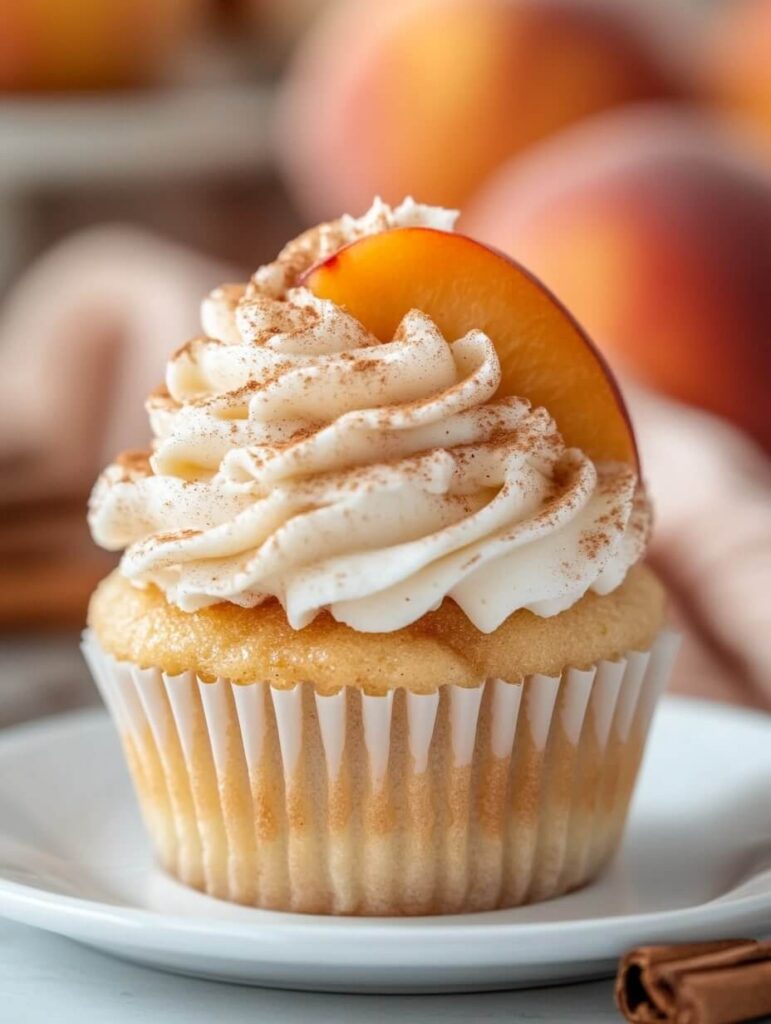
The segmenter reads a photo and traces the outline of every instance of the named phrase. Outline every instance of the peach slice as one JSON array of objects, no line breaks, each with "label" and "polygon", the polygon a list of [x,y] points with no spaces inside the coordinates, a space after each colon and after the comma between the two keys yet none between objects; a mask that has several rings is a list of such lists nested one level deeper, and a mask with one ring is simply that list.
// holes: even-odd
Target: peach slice
[{"label": "peach slice", "polygon": [[567,444],[580,448],[595,461],[614,460],[638,465],[637,451],[633,432],[620,391],[607,365],[576,322],[552,294],[521,266],[499,253],[463,235],[418,227],[394,229],[353,242],[307,272],[302,282],[317,295],[343,306],[381,340],[391,339],[402,316],[414,307],[431,316],[448,339],[453,341],[475,327],[486,332],[494,342],[501,362],[502,378],[499,394],[526,397],[535,406],[544,406],[554,418]]}]

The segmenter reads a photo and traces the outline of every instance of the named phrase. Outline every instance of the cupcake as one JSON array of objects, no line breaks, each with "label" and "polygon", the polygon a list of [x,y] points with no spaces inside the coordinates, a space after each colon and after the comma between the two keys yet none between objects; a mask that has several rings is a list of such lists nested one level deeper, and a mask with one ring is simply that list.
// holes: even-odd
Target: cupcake
[{"label": "cupcake", "polygon": [[490,910],[553,897],[582,885],[598,874],[618,845],[654,706],[671,668],[676,639],[666,631],[664,590],[643,560],[651,521],[632,431],[618,390],[597,353],[558,302],[517,264],[453,231],[454,214],[408,201],[393,209],[377,201],[359,220],[346,216],[302,234],[246,284],[222,286],[202,302],[202,333],[170,356],[164,386],[148,398],[151,450],[123,454],[102,474],[91,496],[89,519],[94,539],[105,548],[124,551],[119,568],[99,585],[91,601],[83,649],[120,734],[148,833],[161,865],[181,882],[223,899],[265,908],[323,914],[410,915]]}]

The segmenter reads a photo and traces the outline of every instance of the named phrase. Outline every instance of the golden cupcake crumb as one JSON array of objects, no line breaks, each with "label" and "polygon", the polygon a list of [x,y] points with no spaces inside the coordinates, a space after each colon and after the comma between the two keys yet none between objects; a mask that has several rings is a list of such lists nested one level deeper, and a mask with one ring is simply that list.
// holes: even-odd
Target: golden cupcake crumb
[{"label": "golden cupcake crumb", "polygon": [[479,632],[450,598],[408,627],[389,633],[361,633],[337,622],[326,612],[300,631],[292,630],[280,605],[275,599],[250,610],[223,603],[190,614],[170,605],[157,588],[137,589],[116,571],[101,582],[90,603],[89,624],[103,648],[116,658],[144,667],[158,666],[171,675],[191,670],[206,679],[225,678],[237,683],[266,682],[281,689],[309,681],[323,694],[351,685],[373,694],[406,687],[417,693],[432,692],[444,685],[475,686],[488,677],[516,681],[534,673],[558,675],[565,666],[587,667],[601,659],[613,660],[629,650],[647,650],[664,623],[665,599],[663,587],[649,568],[639,565],[630,570],[624,583],[608,596],[590,594],[557,616],[545,618],[518,610],[490,635]]}]

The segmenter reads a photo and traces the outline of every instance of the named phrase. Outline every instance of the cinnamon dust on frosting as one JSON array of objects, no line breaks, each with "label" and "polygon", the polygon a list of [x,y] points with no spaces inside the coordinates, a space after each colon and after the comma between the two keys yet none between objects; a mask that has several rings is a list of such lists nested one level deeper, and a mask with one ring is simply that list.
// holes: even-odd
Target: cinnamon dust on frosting
[{"label": "cinnamon dust on frosting", "polygon": [[516,397],[496,398],[502,372],[492,340],[477,329],[458,339],[443,337],[432,320],[416,309],[406,314],[392,341],[379,341],[344,310],[296,285],[301,274],[316,262],[358,237],[410,223],[452,229],[453,214],[407,202],[394,210],[379,202],[364,216],[322,225],[288,244],[275,262],[259,269],[247,285],[225,285],[210,294],[202,305],[203,335],[184,344],[168,361],[165,386],[151,395],[147,405],[154,437],[151,455],[122,457],[99,478],[91,499],[90,522],[95,539],[109,549],[126,548],[120,569],[134,584],[156,584],[171,602],[188,611],[226,600],[249,608],[275,596],[283,605],[291,626],[303,628],[323,609],[361,632],[400,630],[451,596],[479,630],[488,633],[519,608],[547,617],[570,607],[590,590],[602,595],[617,587],[644,551],[650,520],[648,505],[633,469],[625,465],[594,465],[581,451],[566,448],[548,412]]}]

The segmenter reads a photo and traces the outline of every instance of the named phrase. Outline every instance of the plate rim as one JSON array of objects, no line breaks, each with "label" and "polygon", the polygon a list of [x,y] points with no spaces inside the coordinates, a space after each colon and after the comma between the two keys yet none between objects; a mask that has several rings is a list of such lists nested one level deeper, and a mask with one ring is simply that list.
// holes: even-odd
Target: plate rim
[{"label": "plate rim", "polygon": [[[376,940],[379,959],[387,952],[403,952],[404,933],[409,932],[410,941],[429,939],[435,944],[432,952],[447,957],[446,967],[469,960],[465,942],[486,939],[485,962],[491,964],[511,963],[512,944],[517,947],[518,963],[542,964],[556,933],[564,944],[571,945],[578,939],[585,940],[584,959],[591,961],[618,955],[619,943],[634,942],[647,933],[669,940],[676,936],[691,937],[725,926],[749,928],[765,923],[771,927],[771,883],[767,891],[731,899],[723,896],[688,907],[560,921],[524,922],[490,919],[497,915],[510,915],[512,910],[485,912],[485,921],[474,922],[475,914],[416,917],[367,917],[316,915],[254,909],[257,913],[271,916],[249,921],[210,917],[203,919],[46,891],[35,886],[0,877],[0,916],[87,941],[85,932],[105,946],[112,940],[133,948],[147,947],[147,935],[155,936],[154,949],[205,938],[241,943],[259,951],[264,962],[286,963],[287,941],[299,938],[314,945],[314,962],[340,961],[340,943],[348,943],[353,951],[364,940]],[[65,712],[7,728],[0,733],[0,762],[30,742],[44,742],[53,731],[60,739],[76,729],[109,727],[109,716],[102,707]],[[771,716],[765,711],[676,695],[667,695],[662,702],[672,708],[732,720],[736,724],[771,729]],[[329,949],[319,939],[335,940]],[[216,946],[208,951],[216,960]],[[82,926],[73,934],[72,923]],[[300,964],[304,958],[298,955],[293,961]],[[200,893],[203,899],[219,902]]]}]

